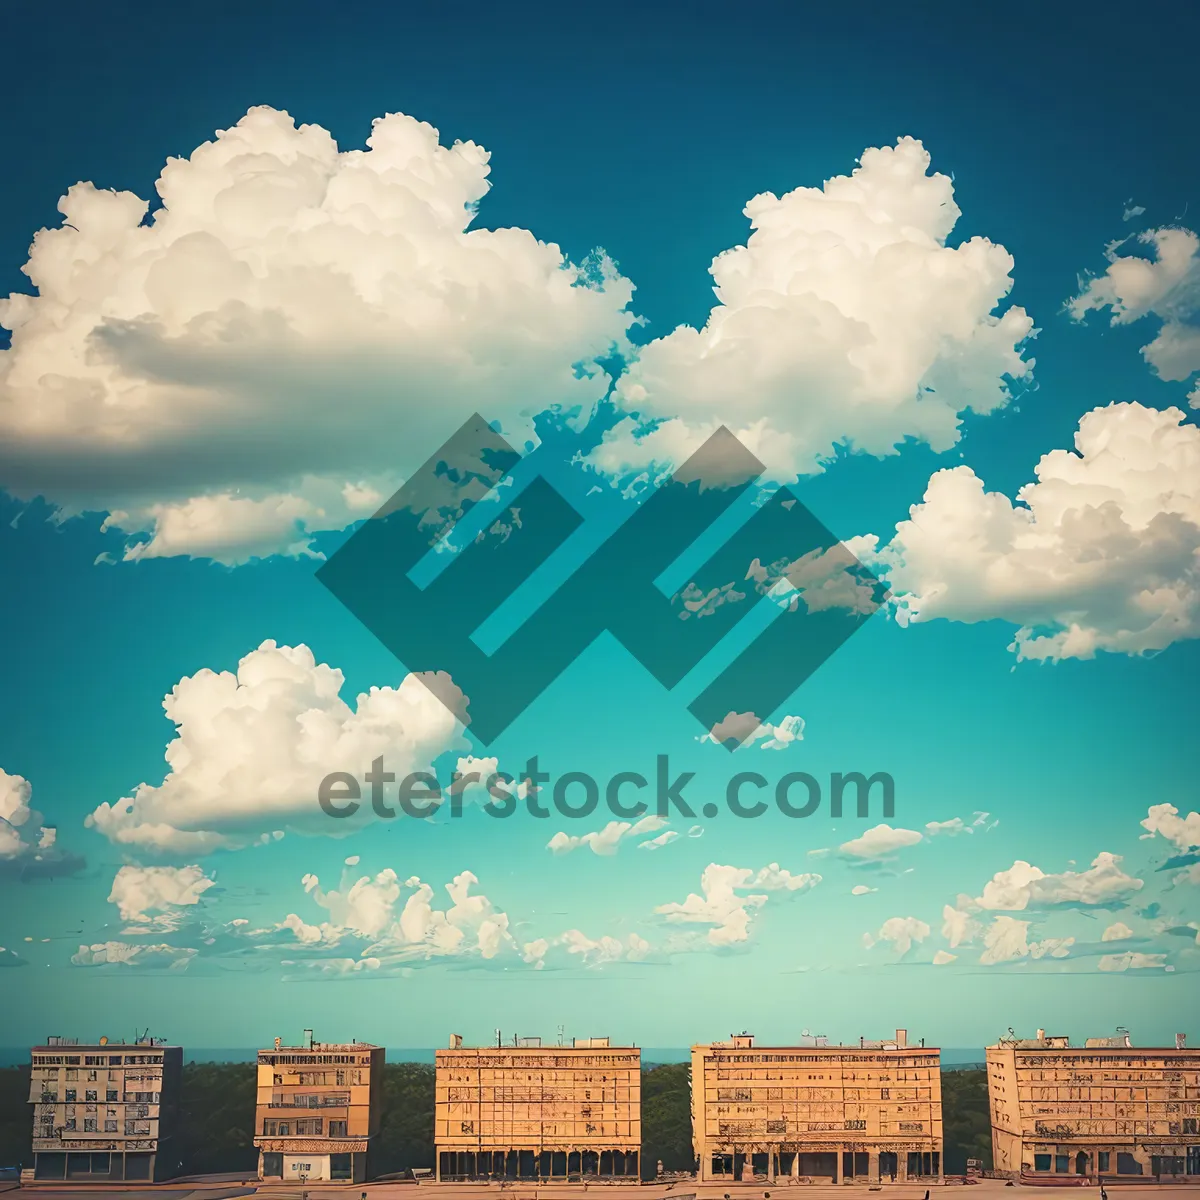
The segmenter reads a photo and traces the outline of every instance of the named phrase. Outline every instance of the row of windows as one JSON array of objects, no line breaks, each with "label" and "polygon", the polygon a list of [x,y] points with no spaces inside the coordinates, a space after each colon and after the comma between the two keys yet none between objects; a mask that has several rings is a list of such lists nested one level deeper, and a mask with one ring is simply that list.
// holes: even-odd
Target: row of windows
[{"label": "row of windows", "polygon": [[[553,1070],[567,1074],[574,1074],[583,1070],[611,1070],[622,1067],[637,1070],[641,1065],[641,1055],[615,1054],[564,1058],[559,1056],[538,1057],[522,1055],[520,1062],[501,1056],[472,1056],[465,1062],[456,1058],[440,1061],[437,1066],[440,1072],[451,1074],[464,1074],[481,1070],[500,1070],[507,1074],[535,1069],[540,1074]],[[438,1057],[442,1056],[442,1051],[438,1051]]]},{"label": "row of windows", "polygon": [[1026,1129],[1026,1135],[1047,1139],[1076,1136],[1100,1137],[1135,1136],[1163,1137],[1175,1135],[1195,1135],[1198,1130],[1198,1121],[1194,1118],[1173,1121],[1085,1120],[1075,1121],[1068,1125],[1048,1125],[1036,1122],[1032,1130]]},{"label": "row of windows", "polygon": [[[84,1066],[111,1066],[153,1064],[163,1064],[163,1054],[153,1055],[88,1055],[84,1057]],[[71,1066],[78,1067],[81,1063],[81,1056],[35,1055],[30,1059],[33,1067],[51,1066]]]},{"label": "row of windows", "polygon": [[[302,1118],[291,1121],[268,1118],[264,1119],[262,1125],[262,1136],[282,1137],[293,1136],[323,1136],[325,1121],[319,1118]],[[328,1137],[334,1138],[347,1136],[348,1121],[344,1119],[330,1119],[328,1123]]]},{"label": "row of windows", "polygon": [[716,1092],[718,1101],[761,1102],[775,1100],[787,1100],[798,1101],[845,1099],[849,1101],[869,1100],[894,1101],[910,1101],[931,1100],[932,1090],[928,1088],[900,1087],[883,1087],[875,1089],[859,1088],[845,1088],[841,1089],[797,1086],[789,1087],[756,1085],[735,1087],[717,1087]]},{"label": "row of windows", "polygon": [[306,1066],[329,1065],[370,1065],[370,1055],[335,1054],[259,1052],[258,1062],[262,1065],[295,1065]]},{"label": "row of windows", "polygon": [[[116,1089],[105,1089],[105,1103],[117,1102],[147,1104],[159,1104],[161,1092],[153,1091],[120,1092]],[[57,1091],[43,1090],[40,1096],[40,1103],[60,1103]],[[62,1103],[73,1103],[78,1101],[78,1089],[68,1088],[63,1091]],[[83,1101],[91,1103],[98,1102],[99,1089],[84,1089]]]},{"label": "row of windows", "polygon": [[358,1069],[350,1070],[341,1069],[333,1071],[317,1071],[284,1073],[275,1073],[273,1079],[275,1085],[282,1086],[285,1082],[305,1086],[352,1086],[364,1084],[367,1080],[363,1078],[370,1073]]},{"label": "row of windows", "polygon": [[[102,1129],[98,1128],[98,1118],[84,1117],[81,1132],[96,1132],[119,1133],[119,1121],[111,1118],[104,1119]],[[150,1120],[125,1120],[124,1125],[124,1136],[150,1136]],[[61,1128],[65,1132],[80,1132],[76,1117],[66,1118]],[[56,1127],[43,1125],[43,1137],[53,1136]]]}]

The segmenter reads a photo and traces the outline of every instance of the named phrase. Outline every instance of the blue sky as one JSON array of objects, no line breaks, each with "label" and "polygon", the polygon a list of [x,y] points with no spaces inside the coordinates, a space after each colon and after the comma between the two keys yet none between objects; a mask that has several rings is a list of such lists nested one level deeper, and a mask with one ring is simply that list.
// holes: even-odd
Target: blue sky
[{"label": "blue sky", "polygon": [[[748,1028],[781,1041],[805,1028],[851,1038],[903,1026],[942,1045],[982,1045],[1010,1025],[1057,1027],[1079,1036],[1126,1024],[1142,1043],[1187,1027],[1200,899],[1190,730],[1200,628],[1199,262],[1189,207],[1199,195],[1189,55],[1197,20],[1178,7],[1008,7],[1003,23],[974,24],[952,7],[874,8],[869,21],[795,4],[426,10],[364,6],[176,7],[169,16],[82,8],[53,25],[19,13],[1,76],[10,105],[26,109],[2,134],[9,181],[0,197],[0,294],[38,294],[24,273],[33,233],[70,224],[32,266],[41,297],[7,306],[0,364],[0,995],[16,1017],[10,1036],[120,1034],[138,1024],[196,1046],[249,1045],[306,1027],[400,1045],[438,1045],[449,1030],[605,1033],[663,1047]],[[400,689],[406,670],[313,577],[347,530],[477,408],[519,440],[553,403],[600,428],[635,413],[669,431],[655,444],[626,421],[582,464],[562,472],[587,514],[622,509],[619,494],[644,471],[672,465],[709,419],[763,440],[755,447],[777,477],[888,580],[897,598],[771,715],[802,718],[804,736],[779,749],[700,744],[685,700],[604,635],[493,746],[452,748],[443,718],[389,692],[372,726],[358,697],[372,687]],[[317,812],[313,782],[382,743],[413,762],[493,754],[507,770],[534,754],[553,772],[648,770],[663,752],[696,775],[695,796],[719,795],[734,771],[888,771],[896,781],[896,815],[739,820],[724,811],[554,853],[549,840],[603,830],[607,819],[380,821],[343,833]],[[179,682],[246,663],[239,693],[206,677],[180,691],[181,741],[167,789],[139,794],[134,815],[99,819],[143,783],[159,789],[175,734],[161,701]],[[170,158],[166,208],[140,229],[137,202],[85,190],[56,208],[75,181],[153,199]],[[391,169],[367,180],[347,152],[363,150],[373,120],[398,117],[381,129]],[[193,154],[256,107],[239,150]],[[340,743],[301,731],[303,711],[333,723]],[[752,197],[811,189],[786,203],[765,201],[749,244]],[[340,709],[318,664],[343,672]],[[482,242],[462,229],[527,231]]]}]

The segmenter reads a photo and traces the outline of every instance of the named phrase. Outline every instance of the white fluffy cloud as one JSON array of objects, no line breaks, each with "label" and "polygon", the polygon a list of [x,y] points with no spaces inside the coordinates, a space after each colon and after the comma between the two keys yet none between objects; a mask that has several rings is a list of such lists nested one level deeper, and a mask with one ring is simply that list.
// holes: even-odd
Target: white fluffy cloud
[{"label": "white fluffy cloud", "polygon": [[[1150,257],[1118,254],[1123,241],[1107,248],[1108,265],[1103,275],[1089,278],[1069,304],[1069,311],[1080,321],[1092,310],[1109,309],[1113,326],[1132,323],[1149,316],[1162,322],[1157,336],[1141,350],[1144,358],[1163,380],[1184,381],[1200,369],[1200,237],[1188,228],[1154,228],[1138,235],[1138,241],[1150,250]],[[1188,397],[1192,408],[1200,408],[1200,381]]]},{"label": "white fluffy cloud", "polygon": [[1021,352],[1033,322],[1018,306],[996,311],[1011,287],[1013,261],[1006,249],[979,236],[947,246],[960,214],[948,176],[929,173],[930,157],[919,141],[902,137],[894,147],[866,149],[853,173],[783,195],[759,194],[743,210],[753,229],[746,243],[718,255],[710,268],[718,301],[701,330],[685,325],[643,347],[616,388],[617,402],[641,420],[666,418],[653,432],[641,437],[633,415],[614,430],[592,457],[604,468],[618,471],[679,462],[720,424],[726,424],[782,480],[819,470],[838,443],[875,455],[889,454],[905,437],[919,438],[941,451],[957,442],[959,414],[968,409],[987,413],[1008,402],[1008,377],[1024,378],[1032,366]]},{"label": "white fluffy cloud", "polygon": [[1024,958],[1040,959],[1045,957],[1060,958],[1067,957],[1074,938],[1048,938],[1038,942],[1029,942],[1028,937],[1030,922],[1006,916],[997,916],[983,933],[984,947],[979,960],[981,964],[992,965]]},{"label": "white fluffy cloud", "polygon": [[933,957],[932,962],[934,966],[946,965],[956,960],[957,956],[944,950],[938,950]]},{"label": "white fluffy cloud", "polygon": [[1164,969],[1169,972],[1172,968],[1167,964],[1167,955],[1163,953],[1127,952],[1102,956],[1098,963],[1098,969],[1107,972],[1123,972],[1128,970],[1149,969]]},{"label": "white fluffy cloud", "polygon": [[999,618],[1019,627],[1012,647],[1020,659],[1091,658],[1100,650],[1142,654],[1200,634],[1200,430],[1178,409],[1157,410],[1132,402],[1094,409],[1081,419],[1073,451],[1056,450],[1044,455],[1034,470],[1037,480],[1020,488],[1015,504],[1002,494],[985,492],[983,482],[967,465],[938,471],[930,479],[923,501],[910,510],[910,519],[897,525],[894,539],[868,563],[886,574],[896,598],[898,619],[905,623],[941,618],[971,623]]},{"label": "white fluffy cloud", "polygon": [[597,967],[617,962],[642,962],[650,955],[652,948],[648,941],[634,932],[623,939],[607,934],[595,940],[576,928],[551,939],[538,938],[522,945],[522,959],[536,970],[542,970],[556,950],[570,959],[577,959],[586,967]]},{"label": "white fluffy cloud", "polygon": [[766,904],[771,891],[798,892],[809,890],[821,882],[822,876],[811,873],[794,874],[774,863],[759,870],[710,863],[701,874],[701,894],[690,893],[684,901],[660,905],[654,910],[669,922],[680,924],[697,924],[710,926],[704,936],[708,946],[724,947],[748,940],[754,913]]},{"label": "white fluffy cloud", "polygon": [[791,715],[783,717],[776,725],[761,721],[752,713],[729,713],[722,721],[717,723],[709,732],[699,736],[698,741],[721,745],[732,739],[738,751],[756,746],[765,750],[782,750],[796,742],[802,741],[805,722],[802,717]]},{"label": "white fluffy cloud", "polygon": [[31,807],[32,785],[21,775],[11,774],[0,768],[0,871],[12,870],[27,874],[49,874],[68,873],[82,866],[84,860],[66,853],[57,845],[57,828],[44,824],[44,815]]},{"label": "white fluffy cloud", "polygon": [[[168,772],[160,785],[141,783],[130,797],[100,805],[85,822],[116,844],[192,855],[244,846],[291,829],[343,834],[371,817],[369,794],[354,817],[336,820],[322,812],[317,802],[319,783],[330,772],[345,771],[361,778],[376,756],[398,777],[427,769],[437,754],[462,744],[460,723],[418,678],[407,676],[399,688],[376,687],[358,697],[353,708],[339,697],[344,675],[327,664],[317,664],[308,646],[285,647],[268,640],[241,660],[236,672],[203,670],[179,681],[162,703],[167,716],[176,724],[176,735],[166,748]],[[466,701],[445,676],[447,695]]]},{"label": "white fluffy cloud", "polygon": [[[944,905],[943,912],[942,936],[946,938],[951,948],[955,948],[974,939],[980,931],[980,926],[961,902],[959,906]],[[969,901],[968,897],[963,897],[961,901]]]},{"label": "white fluffy cloud", "polygon": [[853,858],[863,860],[879,860],[890,857],[898,850],[922,841],[922,835],[917,831],[891,827],[884,822],[864,832],[857,838],[845,842],[839,847],[842,853]]},{"label": "white fluffy cloud", "polygon": [[529,415],[555,404],[592,406],[608,388],[595,360],[624,345],[632,288],[601,254],[578,268],[524,229],[468,229],[488,186],[489,154],[471,141],[443,148],[433,127],[398,113],[375,121],[365,150],[339,150],[328,131],[259,106],[188,156],[169,159],[156,184],[161,206],[152,211],[140,197],[79,182],[60,201],[62,227],[37,232],[24,270],[37,291],[0,300],[0,323],[12,330],[11,350],[0,351],[0,480],[21,499],[41,494],[66,512],[107,511],[110,525],[142,538],[128,548],[127,557],[185,554],[235,562],[273,553],[304,553],[312,530],[340,528],[364,515],[475,409],[520,434]]},{"label": "white fluffy cloud", "polygon": [[301,945],[335,947],[357,940],[363,946],[359,958],[374,958],[386,966],[431,959],[495,959],[502,951],[515,949],[507,914],[498,910],[486,896],[471,891],[479,881],[471,871],[462,871],[444,886],[450,905],[436,908],[434,889],[415,875],[402,881],[395,871],[388,867],[373,876],[365,875],[352,880],[347,873],[338,889],[322,890],[318,876],[307,874],[302,881],[306,892],[328,913],[328,920],[314,927],[292,913],[277,928],[290,930]]},{"label": "white fluffy cloud", "polygon": [[150,968],[185,969],[198,953],[196,949],[165,944],[135,944],[114,940],[81,946],[71,959],[72,965],[88,967],[117,966]]},{"label": "white fluffy cloud", "polygon": [[1010,868],[996,873],[985,886],[982,894],[975,902],[981,909],[1015,911],[1061,905],[1095,906],[1123,902],[1143,887],[1143,881],[1127,874],[1119,867],[1123,857],[1102,851],[1093,861],[1089,869],[1081,872],[1068,871],[1058,874],[1047,874],[1037,867],[1023,860],[1016,860]]},{"label": "white fluffy cloud", "polygon": [[203,893],[213,886],[214,880],[207,877],[198,865],[182,867],[124,865],[116,873],[108,898],[109,902],[116,905],[123,920],[139,923],[153,923],[156,915],[165,914],[169,915],[179,908],[197,905]]},{"label": "white fluffy cloud", "polygon": [[1168,803],[1150,806],[1146,818],[1141,821],[1141,826],[1148,831],[1147,836],[1161,836],[1171,843],[1181,854],[1200,848],[1200,813],[1193,811],[1182,817],[1176,807]]},{"label": "white fluffy cloud", "polygon": [[1101,941],[1105,942],[1127,940],[1133,936],[1133,931],[1128,925],[1123,922],[1118,921],[1106,927],[1102,934]]},{"label": "white fluffy cloud", "polygon": [[[578,835],[570,835],[563,831],[556,832],[547,844],[547,849],[557,855],[563,855],[583,846],[589,847],[593,853],[602,856],[611,856],[616,854],[619,847],[623,842],[661,829],[667,822],[661,817],[652,814],[644,817],[635,822],[611,821],[601,830]],[[659,845],[666,844],[664,839],[655,839]]]},{"label": "white fluffy cloud", "polygon": [[911,917],[893,917],[886,920],[875,935],[863,934],[863,944],[868,948],[880,943],[889,943],[900,956],[907,954],[914,944],[924,941],[931,932],[928,924],[916,918]]}]

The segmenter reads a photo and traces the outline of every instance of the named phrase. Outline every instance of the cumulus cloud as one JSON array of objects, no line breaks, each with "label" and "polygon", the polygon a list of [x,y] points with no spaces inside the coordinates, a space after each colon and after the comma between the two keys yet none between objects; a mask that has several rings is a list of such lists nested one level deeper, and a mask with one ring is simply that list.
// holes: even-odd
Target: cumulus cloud
[{"label": "cumulus cloud", "polygon": [[929,173],[931,158],[919,141],[902,137],[894,147],[866,149],[852,174],[829,179],[820,187],[800,187],[784,195],[759,194],[744,209],[752,229],[746,244],[721,253],[711,265],[717,301],[702,330],[685,325],[643,347],[616,386],[615,400],[628,414],[592,456],[603,469],[622,472],[679,463],[722,423],[756,453],[777,480],[819,471],[839,443],[875,455],[890,454],[904,438],[915,437],[942,451],[957,442],[962,411],[991,412],[1009,400],[1009,379],[1026,377],[1032,367],[1022,348],[1032,331],[1032,320],[1019,306],[996,311],[1012,286],[1013,259],[1004,248],[978,236],[947,246],[960,214],[948,176]]},{"label": "cumulus cloud", "polygon": [[107,901],[116,905],[122,919],[136,923],[167,925],[174,923],[179,908],[197,905],[205,891],[214,886],[214,880],[206,876],[198,865],[182,867],[124,865],[116,873]]},{"label": "cumulus cloud", "polygon": [[377,958],[385,966],[438,959],[494,959],[503,951],[516,949],[507,914],[496,909],[488,897],[472,891],[479,879],[470,871],[459,872],[444,888],[450,903],[444,907],[436,907],[434,889],[415,875],[403,880],[389,867],[372,876],[345,877],[339,887],[325,892],[315,874],[304,876],[304,889],[329,917],[314,927],[292,913],[277,929],[291,928],[298,943],[335,948],[356,940],[363,944],[360,957]]},{"label": "cumulus cloud", "polygon": [[1128,925],[1123,922],[1118,921],[1106,927],[1102,934],[1101,941],[1104,942],[1126,940],[1133,937],[1133,931]]},{"label": "cumulus cloud", "polygon": [[710,863],[702,873],[700,894],[690,893],[684,901],[667,903],[656,907],[655,911],[671,923],[708,925],[703,938],[709,946],[721,948],[747,941],[755,912],[768,902],[768,892],[779,891],[794,893],[809,890],[821,882],[822,876],[811,873],[794,874],[774,863],[759,870]]},{"label": "cumulus cloud", "polygon": [[0,875],[12,874],[24,878],[45,877],[71,873],[84,867],[83,859],[64,851],[57,843],[57,829],[44,823],[43,815],[31,807],[32,785],[21,775],[11,774],[0,768]]},{"label": "cumulus cloud", "polygon": [[739,750],[754,747],[767,750],[782,750],[795,743],[803,740],[804,719],[793,715],[785,716],[776,725],[761,721],[752,713],[738,713],[730,712],[722,721],[715,724],[708,733],[700,735],[699,741],[722,745],[731,743]]},{"label": "cumulus cloud", "polygon": [[[971,915],[970,911],[961,904],[957,906],[945,905],[943,911],[942,935],[948,942],[951,948],[955,948],[974,939],[980,931],[980,925]],[[960,898],[970,903],[969,898],[964,897]]]},{"label": "cumulus cloud", "polygon": [[[564,855],[585,845],[599,856],[614,856],[622,842],[662,829],[666,822],[663,818],[650,814],[635,822],[611,821],[601,830],[578,835],[570,835],[563,831],[556,832],[547,844],[547,849],[557,855]],[[666,844],[665,840],[672,840],[677,834],[672,833],[670,838],[655,839],[658,845]]]},{"label": "cumulus cloud", "polygon": [[981,909],[1015,911],[1056,906],[1096,907],[1123,903],[1144,886],[1142,880],[1128,875],[1121,868],[1122,856],[1102,851],[1093,861],[1089,869],[1081,872],[1068,871],[1058,874],[1049,874],[1023,860],[1016,860],[1011,867],[994,875],[975,902]]},{"label": "cumulus cloud", "polygon": [[652,952],[650,942],[634,932],[624,939],[608,935],[594,939],[577,929],[571,929],[554,938],[538,938],[524,944],[521,949],[523,960],[537,970],[543,970],[556,954],[570,961],[577,961],[588,969],[619,962],[644,962]]},{"label": "cumulus cloud", "polygon": [[938,950],[935,954],[932,960],[933,966],[946,965],[956,960],[957,956],[944,950]]},{"label": "cumulus cloud", "polygon": [[[1114,326],[1132,323],[1149,317],[1161,323],[1156,337],[1141,349],[1144,359],[1161,378],[1170,381],[1185,381],[1200,370],[1200,239],[1194,231],[1178,227],[1149,229],[1136,237],[1149,256],[1117,253],[1128,240],[1115,243],[1105,252],[1109,263],[1103,274],[1087,279],[1067,307],[1076,319],[1083,320],[1089,311],[1108,309]],[[1188,397],[1192,408],[1200,408],[1200,381]],[[1145,209],[1135,208],[1126,212],[1140,214]]]},{"label": "cumulus cloud", "polygon": [[[676,831],[668,829],[654,838],[646,839],[638,843],[637,849],[652,851],[659,849],[678,839],[681,835]],[[689,838],[698,838],[704,835],[704,828],[699,825],[692,825],[688,830],[685,836]]]},{"label": "cumulus cloud", "polygon": [[885,823],[881,823],[865,832],[857,838],[849,840],[840,846],[841,852],[849,857],[865,861],[889,858],[897,851],[905,847],[916,844],[922,840],[922,835],[917,831],[900,828],[894,828]]},{"label": "cumulus cloud", "polygon": [[110,966],[181,970],[185,969],[198,953],[196,948],[175,946],[163,943],[153,944],[135,944],[114,940],[81,946],[71,959],[73,965],[85,967],[99,967]]},{"label": "cumulus cloud", "polygon": [[1151,969],[1160,969],[1171,970],[1165,953],[1126,952],[1121,954],[1103,955],[1097,964],[1100,971],[1111,972],[1123,972],[1128,970]]},{"label": "cumulus cloud", "polygon": [[1158,650],[1200,634],[1200,430],[1177,408],[1161,410],[1123,402],[1085,413],[1075,437],[1075,451],[1055,450],[1043,456],[1034,471],[1037,480],[1020,488],[1015,504],[1004,494],[985,492],[983,482],[967,465],[938,471],[930,479],[923,499],[897,527],[892,541],[867,562],[888,578],[902,624],[941,618],[971,623],[999,618],[1018,627],[1012,647],[1019,659],[1091,658],[1100,650],[1134,654]]},{"label": "cumulus cloud", "polygon": [[1074,937],[1060,938],[1050,938],[1031,943],[1028,938],[1030,922],[1006,916],[997,916],[983,933],[984,948],[979,960],[982,965],[993,965],[1025,958],[1040,959],[1046,957],[1063,958],[1068,956],[1070,947],[1075,941]]},{"label": "cumulus cloud", "polygon": [[1139,823],[1147,830],[1147,837],[1160,836],[1170,842],[1180,853],[1187,853],[1200,848],[1200,813],[1193,811],[1182,817],[1176,807],[1168,803],[1150,806],[1146,818]]},{"label": "cumulus cloud", "polygon": [[488,184],[489,152],[469,141],[444,148],[434,127],[397,113],[375,121],[365,150],[340,150],[327,130],[260,106],[187,156],[169,159],[155,186],[162,204],[152,212],[140,196],[76,183],[59,202],[62,226],[37,232],[24,269],[36,291],[0,301],[0,323],[12,330],[11,349],[0,352],[0,480],[20,499],[40,495],[67,512],[108,511],[108,525],[133,536],[126,558],[184,554],[234,563],[272,553],[308,554],[313,530],[336,529],[364,517],[463,420],[479,409],[519,437],[530,430],[529,416],[556,404],[591,407],[609,385],[596,361],[625,346],[632,287],[600,252],[579,266],[523,228],[469,229]]},{"label": "cumulus cloud", "polygon": [[924,941],[930,934],[930,927],[924,921],[911,917],[894,917],[886,920],[875,935],[863,934],[863,945],[868,949],[880,943],[890,944],[901,957],[908,953],[914,944]]},{"label": "cumulus cloud", "polygon": [[[241,847],[293,830],[343,835],[372,817],[369,795],[354,816],[334,821],[317,804],[320,781],[332,771],[347,771],[360,779],[377,756],[399,777],[428,769],[438,754],[463,744],[460,723],[423,682],[410,675],[397,687],[373,687],[351,707],[340,698],[343,672],[326,664],[318,664],[308,646],[286,647],[267,640],[240,661],[236,672],[204,670],[180,680],[162,703],[167,716],[176,726],[176,736],[166,747],[167,774],[160,784],[141,783],[129,797],[100,805],[85,822],[118,845],[191,855]],[[465,711],[466,700],[445,675],[437,680],[460,712]]]},{"label": "cumulus cloud", "polygon": [[878,889],[863,885],[855,885],[851,890],[851,894],[855,896],[859,896],[876,892]]}]

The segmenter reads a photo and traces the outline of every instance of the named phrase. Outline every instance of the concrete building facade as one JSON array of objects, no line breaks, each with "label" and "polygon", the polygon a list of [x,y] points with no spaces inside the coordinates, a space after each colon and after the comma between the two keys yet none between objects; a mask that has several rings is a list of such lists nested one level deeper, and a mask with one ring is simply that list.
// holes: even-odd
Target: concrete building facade
[{"label": "concrete building facade", "polygon": [[1002,1038],[986,1052],[995,1169],[1036,1175],[1105,1176],[1200,1175],[1200,1049],[1188,1049],[1182,1034],[1171,1048],[1135,1048],[1124,1030],[1115,1037],[1087,1039],[1083,1046],[1071,1046],[1066,1036],[1048,1036],[1041,1029],[1033,1039]]},{"label": "concrete building facade", "polygon": [[300,1182],[313,1181],[363,1182],[367,1177],[370,1140],[378,1131],[381,1108],[378,1102],[385,1048],[365,1043],[320,1043],[312,1041],[312,1031],[306,1030],[301,1047],[284,1047],[278,1038],[273,1048],[257,1052],[257,1099],[254,1143],[259,1151],[259,1178]]},{"label": "concrete building facade", "polygon": [[34,1179],[106,1182],[123,1181],[149,1182],[172,1176],[179,1166],[174,1140],[182,1066],[182,1049],[148,1039],[125,1043],[102,1038],[91,1044],[54,1036],[31,1050],[30,1102],[33,1107],[32,1149]]},{"label": "concrete building facade", "polygon": [[804,1037],[799,1045],[759,1048],[750,1034],[733,1035],[728,1042],[692,1047],[692,1139],[701,1182],[773,1181],[791,1178],[834,1183],[941,1178],[943,1145],[939,1049],[908,1045],[906,1032],[898,1029],[894,1039],[831,1046],[824,1037]]},{"label": "concrete building facade", "polygon": [[610,1045],[608,1038],[575,1039],[570,1045],[542,1045],[539,1038],[514,1039],[514,1044],[482,1048],[463,1048],[460,1036],[452,1035],[450,1048],[436,1052],[435,1166],[438,1180],[518,1179],[583,1181],[592,1178],[638,1181],[641,1145],[640,1094],[640,1050]]}]

